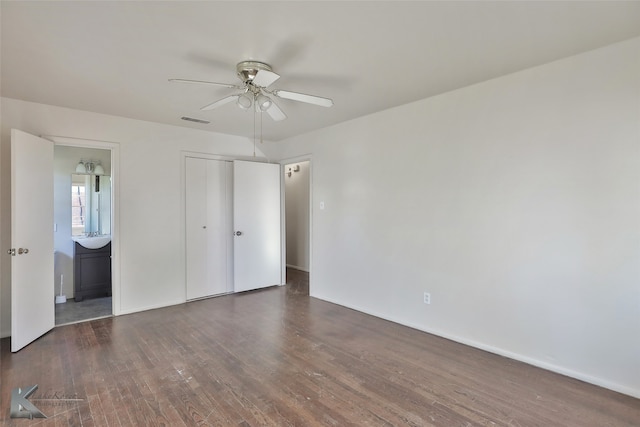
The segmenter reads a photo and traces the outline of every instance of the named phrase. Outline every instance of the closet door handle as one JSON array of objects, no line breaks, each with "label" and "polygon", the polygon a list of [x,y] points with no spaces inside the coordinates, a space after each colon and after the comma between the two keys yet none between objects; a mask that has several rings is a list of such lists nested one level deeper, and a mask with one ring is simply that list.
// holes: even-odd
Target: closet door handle
[{"label": "closet door handle", "polygon": [[242,234],[242,232],[241,231],[238,231],[234,232],[234,235],[237,236],[241,236]]}]

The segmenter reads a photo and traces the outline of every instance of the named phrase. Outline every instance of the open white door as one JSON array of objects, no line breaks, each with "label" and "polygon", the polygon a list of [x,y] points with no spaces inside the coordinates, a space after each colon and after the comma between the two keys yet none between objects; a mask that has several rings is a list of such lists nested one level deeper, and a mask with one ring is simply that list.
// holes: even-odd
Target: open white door
[{"label": "open white door", "polygon": [[281,267],[280,165],[242,161],[234,161],[234,194],[233,199],[234,235],[234,291],[238,292],[281,284]]},{"label": "open white door", "polygon": [[11,351],[16,352],[53,328],[55,323],[54,300],[53,183],[53,142],[26,133],[12,128],[11,133],[11,227],[12,234],[11,265],[12,282],[11,287]]}]

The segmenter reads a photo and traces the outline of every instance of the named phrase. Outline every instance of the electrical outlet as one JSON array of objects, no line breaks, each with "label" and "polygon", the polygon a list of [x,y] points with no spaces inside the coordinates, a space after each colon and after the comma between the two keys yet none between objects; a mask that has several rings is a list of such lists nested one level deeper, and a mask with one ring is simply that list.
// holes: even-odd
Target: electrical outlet
[{"label": "electrical outlet", "polygon": [[430,293],[426,292],[424,292],[423,300],[425,304],[430,304],[431,302]]}]

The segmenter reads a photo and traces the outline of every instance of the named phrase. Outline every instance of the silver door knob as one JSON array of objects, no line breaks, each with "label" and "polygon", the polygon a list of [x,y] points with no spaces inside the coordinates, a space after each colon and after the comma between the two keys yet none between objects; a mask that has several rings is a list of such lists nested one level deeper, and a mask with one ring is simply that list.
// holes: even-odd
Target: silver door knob
[{"label": "silver door knob", "polygon": [[241,231],[238,231],[234,232],[234,235],[237,236],[241,236],[242,234],[242,232]]}]

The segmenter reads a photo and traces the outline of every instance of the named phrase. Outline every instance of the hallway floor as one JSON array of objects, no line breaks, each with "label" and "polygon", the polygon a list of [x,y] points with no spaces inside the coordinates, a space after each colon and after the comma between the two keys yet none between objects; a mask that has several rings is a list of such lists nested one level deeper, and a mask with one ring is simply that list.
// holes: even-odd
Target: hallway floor
[{"label": "hallway floor", "polygon": [[286,282],[288,291],[300,295],[309,295],[309,273],[304,271],[289,267],[286,267]]}]

